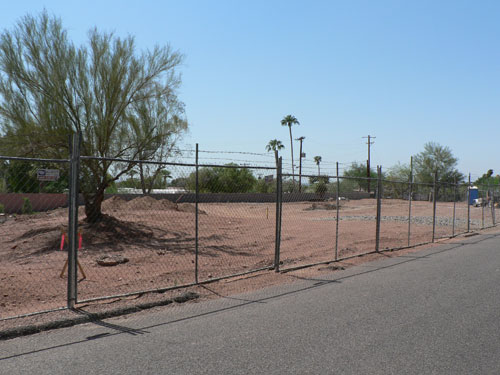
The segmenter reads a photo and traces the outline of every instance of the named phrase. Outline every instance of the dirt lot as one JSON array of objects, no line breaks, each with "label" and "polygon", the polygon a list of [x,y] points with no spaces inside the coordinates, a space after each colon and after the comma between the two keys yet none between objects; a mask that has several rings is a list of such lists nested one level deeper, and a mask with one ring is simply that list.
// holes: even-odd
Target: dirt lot
[{"label": "dirt lot", "polygon": [[[79,272],[78,301],[93,298],[193,283],[195,279],[195,220],[194,206],[189,204],[175,204],[165,200],[159,201],[149,197],[140,197],[128,202],[115,197],[102,203],[106,219],[97,226],[90,226],[81,221],[82,247],[79,251],[79,261],[86,278]],[[67,209],[57,209],[50,212],[11,217],[0,223],[0,318],[66,306],[66,277],[60,277],[67,255],[66,251],[60,251],[61,236],[67,226]],[[275,246],[275,205],[250,203],[200,203],[198,277],[200,281],[272,266]],[[284,203],[281,250],[282,268],[335,259],[336,247],[336,208],[331,202]],[[337,257],[345,257],[375,250],[375,231],[376,201],[372,199],[341,201],[338,231]],[[380,249],[398,248],[408,246],[408,202],[400,200],[383,200],[380,239]],[[432,202],[412,202],[411,245],[432,241]],[[453,203],[438,203],[435,238],[443,238],[453,235]],[[471,207],[471,231],[492,224],[491,210]],[[467,207],[464,202],[455,206],[455,234],[467,231]],[[266,271],[263,276],[241,286],[245,290],[276,282],[274,273]],[[121,256],[128,261],[111,267],[99,265],[98,261],[104,256]],[[231,280],[248,279],[250,275]]]}]

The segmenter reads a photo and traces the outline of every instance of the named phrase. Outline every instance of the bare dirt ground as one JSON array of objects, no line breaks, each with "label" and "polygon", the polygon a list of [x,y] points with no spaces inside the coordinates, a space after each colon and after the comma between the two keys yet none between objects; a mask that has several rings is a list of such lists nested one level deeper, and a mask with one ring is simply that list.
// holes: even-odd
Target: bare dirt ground
[{"label": "bare dirt ground", "polygon": [[[140,197],[128,202],[115,197],[103,202],[103,211],[107,216],[100,224],[91,226],[81,221],[82,247],[79,251],[79,262],[86,277],[79,270],[78,301],[101,297],[195,283],[195,220],[194,205],[174,203],[149,197]],[[67,227],[67,209],[59,209],[48,212],[7,218],[0,226],[0,319],[65,306],[67,284],[64,267],[68,252],[60,250],[61,238]],[[272,266],[274,262],[276,205],[264,203],[200,203],[199,229],[198,281],[205,280]],[[338,239],[336,243],[336,208],[331,202],[284,203],[281,252],[282,269],[323,261],[330,261],[337,257],[342,258],[375,250],[375,228],[376,202],[373,198],[342,202],[339,212]],[[380,249],[390,249],[408,246],[408,202],[401,200],[384,200],[382,204],[382,220],[380,234]],[[241,292],[291,280],[289,275],[264,271],[253,275],[241,276],[190,289],[206,296]],[[447,238],[467,230],[467,206],[464,202],[455,206],[455,225],[453,226],[453,203],[438,203],[435,238]],[[432,202],[412,202],[411,245],[432,241]],[[151,301],[169,298],[180,291],[172,291],[165,293],[148,293],[142,295],[111,299],[97,303],[84,302],[80,305],[96,310],[130,303],[130,300]],[[492,225],[491,209],[471,207],[471,231]],[[128,261],[112,267],[101,266],[97,262],[104,256],[120,256]],[[297,276],[327,269],[323,266],[295,272]],[[11,320],[0,320],[0,330],[18,323]],[[344,266],[371,259],[373,255],[345,262]],[[48,316],[34,319],[52,319]]]}]

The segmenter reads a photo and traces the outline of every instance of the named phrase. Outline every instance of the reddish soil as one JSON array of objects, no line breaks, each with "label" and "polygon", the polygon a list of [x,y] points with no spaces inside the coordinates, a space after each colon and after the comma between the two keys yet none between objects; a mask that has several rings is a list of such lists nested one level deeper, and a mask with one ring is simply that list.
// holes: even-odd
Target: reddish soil
[{"label": "reddish soil", "polygon": [[[149,197],[140,197],[128,202],[116,196],[103,203],[104,220],[97,225],[90,225],[81,221],[79,228],[84,239],[78,257],[86,278],[79,272],[78,301],[94,298],[194,283],[195,279],[195,222],[194,205],[174,203]],[[17,315],[66,306],[66,277],[60,277],[67,255],[66,251],[60,251],[61,235],[67,229],[67,209],[57,209],[49,212],[8,218],[0,226],[0,319]],[[270,203],[200,203],[198,275],[200,281],[271,266],[274,260],[275,238],[275,205]],[[317,203],[304,202],[284,204],[281,249],[282,268],[335,259],[336,245],[336,208],[330,203]],[[338,231],[337,257],[346,257],[375,250],[375,229],[376,199],[341,201]],[[400,200],[383,200],[380,234],[380,249],[399,248],[408,245],[408,202]],[[428,242],[432,240],[432,202],[412,202],[411,245]],[[435,239],[452,236],[453,203],[438,203]],[[492,225],[491,210],[471,207],[472,230]],[[241,285],[238,292],[278,282],[279,275],[265,271],[263,276]],[[467,205],[462,203],[455,206],[455,234],[466,231]],[[97,259],[104,255],[120,255],[129,261],[113,267],[104,267],[97,264]],[[235,280],[248,280],[249,276],[242,276]],[[78,213],[83,216],[83,208]]]}]

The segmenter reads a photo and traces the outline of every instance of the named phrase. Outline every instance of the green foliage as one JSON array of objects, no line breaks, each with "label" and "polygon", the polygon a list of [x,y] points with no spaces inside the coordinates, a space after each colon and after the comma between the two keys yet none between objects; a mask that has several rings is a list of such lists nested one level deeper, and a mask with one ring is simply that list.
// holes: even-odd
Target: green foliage
[{"label": "green foliage", "polygon": [[489,169],[488,171],[475,181],[474,180],[474,185],[478,186],[479,187],[487,187],[485,188],[492,187],[498,187],[500,184],[500,175],[493,176],[494,171],[492,170],[494,169]]},{"label": "green foliage", "polygon": [[285,178],[282,182],[282,189],[283,193],[289,193],[298,192],[298,183],[295,183],[294,181],[287,179],[285,181]]},{"label": "green foliage", "polygon": [[105,193],[108,194],[117,194],[118,192],[118,188],[116,183],[114,182],[113,182],[106,188]]},{"label": "green foliage", "polygon": [[258,193],[275,193],[276,191],[276,182],[274,181],[270,182],[266,182],[265,179],[262,178],[257,180],[254,187],[254,191]]},{"label": "green foliage", "polygon": [[0,213],[4,213],[5,211],[4,205],[0,203]]},{"label": "green foliage", "polygon": [[33,213],[33,209],[29,198],[25,197],[23,197],[22,214],[31,214]]},{"label": "green foliage", "polygon": [[[3,172],[5,178],[0,178],[0,191],[3,191],[15,193],[63,193],[69,186],[68,175],[61,172],[59,179],[55,181],[38,181],[36,175],[38,169],[58,169],[58,166],[45,163],[36,163],[24,161],[11,161],[4,165]],[[5,185],[3,188],[3,180]]]},{"label": "green foliage", "polygon": [[411,173],[410,166],[407,164],[401,164],[399,161],[397,164],[389,168],[386,175],[385,174],[384,178],[392,181],[409,182]]},{"label": "green foliage", "polygon": [[274,139],[272,141],[271,139],[267,145],[266,144],[266,149],[268,152],[273,151],[274,151],[276,167],[277,169],[278,167],[279,162],[278,157],[278,152],[285,147],[280,140]]},{"label": "green foliage", "polygon": [[388,198],[401,199],[408,197],[409,191],[409,184],[411,172],[410,166],[406,164],[402,164],[398,162],[397,164],[389,168],[387,173],[384,177],[385,181],[383,183],[383,191],[384,197]]},{"label": "green foliage", "polygon": [[159,170],[158,173],[154,173],[154,175],[146,176],[143,174],[141,179],[141,174],[136,172],[134,169],[129,172],[130,177],[115,183],[117,188],[129,188],[142,189],[144,194],[149,194],[152,189],[163,189],[169,186],[167,180],[171,176],[170,172],[166,170]]},{"label": "green foliage", "polygon": [[[199,191],[205,193],[244,193],[252,191],[257,180],[248,168],[240,168],[235,164],[228,164],[226,165],[232,168],[222,167],[211,167],[201,168],[199,171]],[[196,186],[196,176],[194,171],[188,178],[186,186],[189,190],[194,191]]]},{"label": "green foliage", "polygon": [[424,145],[424,150],[414,157],[416,182],[432,184],[434,180],[434,173],[437,172],[439,181],[454,183],[455,181],[462,182],[465,176],[454,167],[456,167],[458,159],[454,157],[450,148],[434,142],[429,142]]},{"label": "green foliage", "polygon": [[266,144],[266,149],[268,152],[273,151],[278,151],[284,148],[285,147],[280,140],[274,139],[272,141],[271,139],[267,145]]},{"label": "green foliage", "polygon": [[[367,169],[366,165],[359,163],[354,162],[349,169],[345,170],[343,174],[344,177],[359,178],[357,179],[341,179],[341,190],[345,191],[352,190],[361,190],[366,191],[368,190]],[[370,184],[370,190],[374,190],[376,187],[376,180],[378,177],[378,173],[370,167],[370,175],[371,179]]]},{"label": "green foliage", "polygon": [[315,193],[319,195],[322,199],[328,190],[327,184],[323,181],[319,181],[314,185]]},{"label": "green foliage", "polygon": [[30,163],[21,161],[13,161],[8,164],[6,175],[7,185],[7,191],[14,193],[35,193],[39,192],[39,183],[36,177],[36,171]]},{"label": "green foliage", "polygon": [[[89,41],[78,46],[70,41],[60,19],[43,12],[39,17],[24,16],[11,31],[4,31],[0,37],[0,132],[4,134],[2,145],[2,151],[21,156],[60,158],[68,156],[68,136],[79,131],[83,137],[81,154],[112,158],[164,161],[174,151],[176,142],[187,128],[184,112],[184,104],[177,99],[177,92],[181,82],[177,69],[184,57],[169,46],[157,47],[150,51],[137,53],[133,37],[123,39],[94,29],[89,31]],[[85,199],[85,209],[88,221],[93,222],[101,218],[101,204],[105,189],[134,167],[136,163],[116,163],[100,160],[84,160],[81,165],[82,175],[80,186]],[[144,176],[158,176],[155,167],[142,172]]]}]

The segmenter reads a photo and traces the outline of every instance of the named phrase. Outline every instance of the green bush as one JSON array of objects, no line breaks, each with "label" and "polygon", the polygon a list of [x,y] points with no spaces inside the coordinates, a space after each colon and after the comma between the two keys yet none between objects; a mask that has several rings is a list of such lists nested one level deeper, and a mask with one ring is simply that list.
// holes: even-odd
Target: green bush
[{"label": "green bush", "polygon": [[33,209],[30,201],[29,198],[24,197],[23,199],[22,214],[31,214],[33,213]]},{"label": "green bush", "polygon": [[0,214],[3,213],[4,213],[4,205],[0,203]]},{"label": "green bush", "polygon": [[328,188],[326,183],[322,181],[315,183],[315,193],[319,195],[322,199],[323,198]]}]

